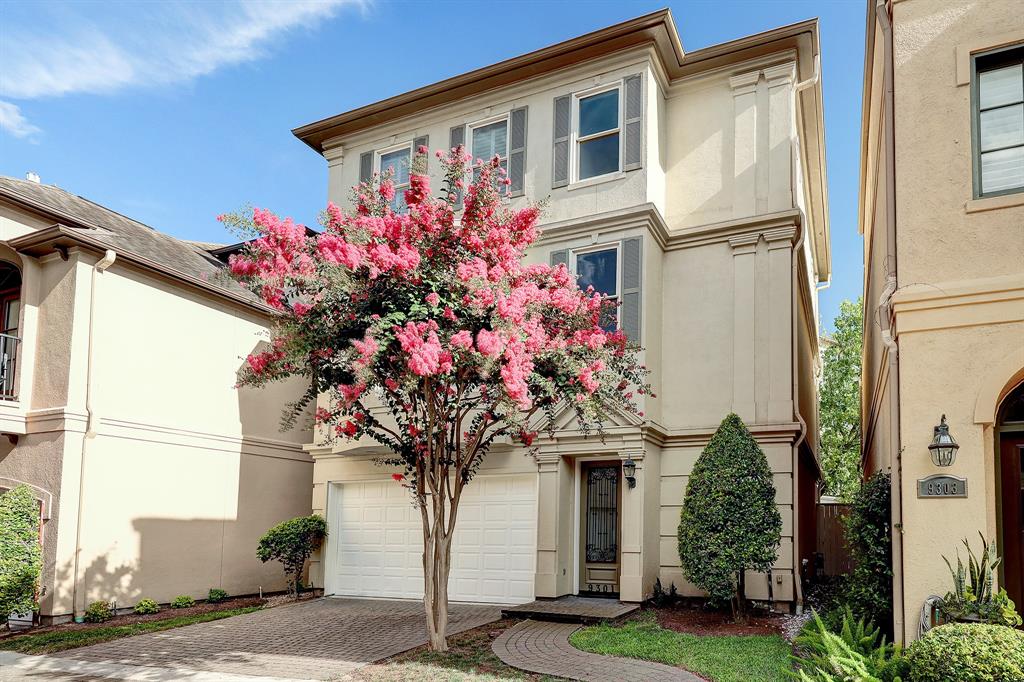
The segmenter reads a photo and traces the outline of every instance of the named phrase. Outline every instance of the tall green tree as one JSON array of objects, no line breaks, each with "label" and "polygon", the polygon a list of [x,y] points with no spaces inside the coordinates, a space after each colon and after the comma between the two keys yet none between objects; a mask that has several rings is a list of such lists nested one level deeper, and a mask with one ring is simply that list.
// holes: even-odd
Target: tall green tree
[{"label": "tall green tree", "polygon": [[713,602],[730,602],[734,618],[741,622],[746,619],[747,607],[744,579],[746,570],[768,573],[775,561],[781,538],[782,519],[775,502],[776,492],[771,471],[764,452],[737,414],[728,414],[697,460],[689,477],[678,529],[678,547],[684,577],[707,593]]},{"label": "tall green tree", "polygon": [[860,484],[860,390],[863,316],[862,302],[859,297],[856,301],[843,301],[834,323],[834,333],[825,339],[823,355],[823,374],[820,389],[821,462],[824,475],[824,492],[849,502]]},{"label": "tall green tree", "polygon": [[4,626],[10,614],[31,612],[39,607],[36,598],[42,566],[42,559],[39,538],[40,513],[38,504],[28,486],[20,485],[0,495],[0,627]]}]

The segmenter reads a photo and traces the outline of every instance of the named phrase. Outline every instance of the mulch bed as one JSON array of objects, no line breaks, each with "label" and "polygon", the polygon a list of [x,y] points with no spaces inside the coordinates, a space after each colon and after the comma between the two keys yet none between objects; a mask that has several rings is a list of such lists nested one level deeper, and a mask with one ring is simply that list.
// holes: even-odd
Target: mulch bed
[{"label": "mulch bed", "polygon": [[783,634],[785,619],[783,615],[764,611],[755,612],[748,617],[747,623],[743,624],[734,623],[730,612],[703,609],[685,604],[677,604],[672,606],[649,609],[656,615],[659,625],[663,628],[696,635],[762,635]]},{"label": "mulch bed", "polygon": [[101,627],[107,627],[129,625],[146,622],[163,620],[217,611],[223,611],[249,607],[266,605],[269,600],[256,597],[233,597],[217,603],[209,603],[201,602],[192,607],[175,609],[163,605],[158,613],[145,615],[139,615],[131,613],[116,616],[106,621],[98,623],[76,623],[72,622],[55,625],[35,627],[23,630],[14,631],[0,630],[0,640],[21,635],[34,635],[71,628],[80,630]]}]

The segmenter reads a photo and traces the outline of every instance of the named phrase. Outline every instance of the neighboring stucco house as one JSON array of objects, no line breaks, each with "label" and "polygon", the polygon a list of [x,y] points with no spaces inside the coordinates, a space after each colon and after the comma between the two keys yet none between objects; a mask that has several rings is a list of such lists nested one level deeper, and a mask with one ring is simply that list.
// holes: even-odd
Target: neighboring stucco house
[{"label": "neighboring stucco house", "polygon": [[[1021,4],[1012,0],[868,2],[859,224],[864,237],[865,260],[862,410],[864,468],[892,471],[893,548],[896,637],[907,641],[917,637],[921,606],[928,595],[948,592],[952,582],[942,556],[954,557],[963,537],[979,547],[978,531],[997,541],[1004,560],[997,579],[1019,606],[1024,606],[1024,306],[1024,23]],[[951,466],[934,463],[928,448],[944,414],[959,450]]]},{"label": "neighboring stucco house", "polygon": [[[513,205],[550,198],[542,219],[543,236],[527,257],[534,262],[565,262],[581,281],[621,300],[619,326],[643,346],[658,398],[644,400],[645,418],[608,424],[606,439],[582,437],[567,415],[554,438],[542,442],[536,458],[511,445],[492,451],[462,502],[452,560],[451,593],[453,600],[513,603],[571,594],[604,593],[635,602],[650,596],[656,579],[696,595],[682,577],[675,536],[688,473],[723,417],[733,410],[744,419],[768,455],[784,525],[774,573],[748,576],[749,596],[792,606],[801,602],[799,566],[813,555],[818,436],[816,381],[818,345],[816,286],[830,278],[829,243],[817,21],[804,22],[685,54],[670,13],[661,11],[323,120],[293,131],[328,161],[330,200],[349,207],[349,188],[380,169],[395,168],[400,189],[416,145],[444,148],[463,143],[477,157],[502,156],[509,170]],[[373,462],[380,448],[358,443],[310,446],[314,462],[313,509],[329,519],[330,540],[311,570],[312,580],[329,594],[421,597],[420,519],[406,492]],[[624,462],[635,464],[635,487],[625,479]],[[433,186],[440,187],[439,166],[432,164]]]},{"label": "neighboring stucco house", "polygon": [[236,372],[247,354],[264,341],[274,313],[222,274],[225,249],[178,240],[53,185],[0,176],[0,274],[3,321],[0,339],[0,450],[0,490],[29,483],[42,505],[44,564],[40,613],[45,620],[70,618],[93,600],[116,600],[118,607],[132,606],[143,596],[166,602],[180,593],[204,598],[210,586],[241,594],[284,589],[281,567],[261,564],[254,555],[259,536],[277,522],[309,511],[312,462],[301,446],[310,439],[308,428],[281,433],[277,429],[282,406],[303,392],[298,384],[272,386],[264,390],[235,390]]}]

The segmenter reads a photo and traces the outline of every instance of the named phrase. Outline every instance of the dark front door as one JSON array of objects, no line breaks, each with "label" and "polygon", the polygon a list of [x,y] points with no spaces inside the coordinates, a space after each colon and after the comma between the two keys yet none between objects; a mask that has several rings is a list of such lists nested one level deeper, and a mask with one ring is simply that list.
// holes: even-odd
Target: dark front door
[{"label": "dark front door", "polygon": [[619,516],[621,468],[618,462],[611,464],[586,464],[582,470],[582,530],[582,552],[580,593],[585,594],[617,597],[619,592]]},{"label": "dark front door", "polygon": [[1004,585],[1010,598],[1015,602],[1018,612],[1024,614],[1024,434],[1008,433],[1001,437],[1001,498],[1003,530]]}]

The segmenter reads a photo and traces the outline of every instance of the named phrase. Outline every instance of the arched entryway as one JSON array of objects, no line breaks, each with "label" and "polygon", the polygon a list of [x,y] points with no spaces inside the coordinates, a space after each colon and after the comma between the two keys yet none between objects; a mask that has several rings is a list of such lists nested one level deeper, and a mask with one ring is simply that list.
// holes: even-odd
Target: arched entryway
[{"label": "arched entryway", "polygon": [[19,331],[21,307],[21,291],[22,279],[20,269],[13,263],[0,260],[0,400],[11,400],[17,398],[16,372],[20,338]]},{"label": "arched entryway", "polygon": [[1019,612],[1024,613],[1024,383],[1021,383],[1005,397],[1000,407],[996,424],[998,441],[1000,507],[1000,522],[1003,554],[1002,583],[1015,603]]}]

